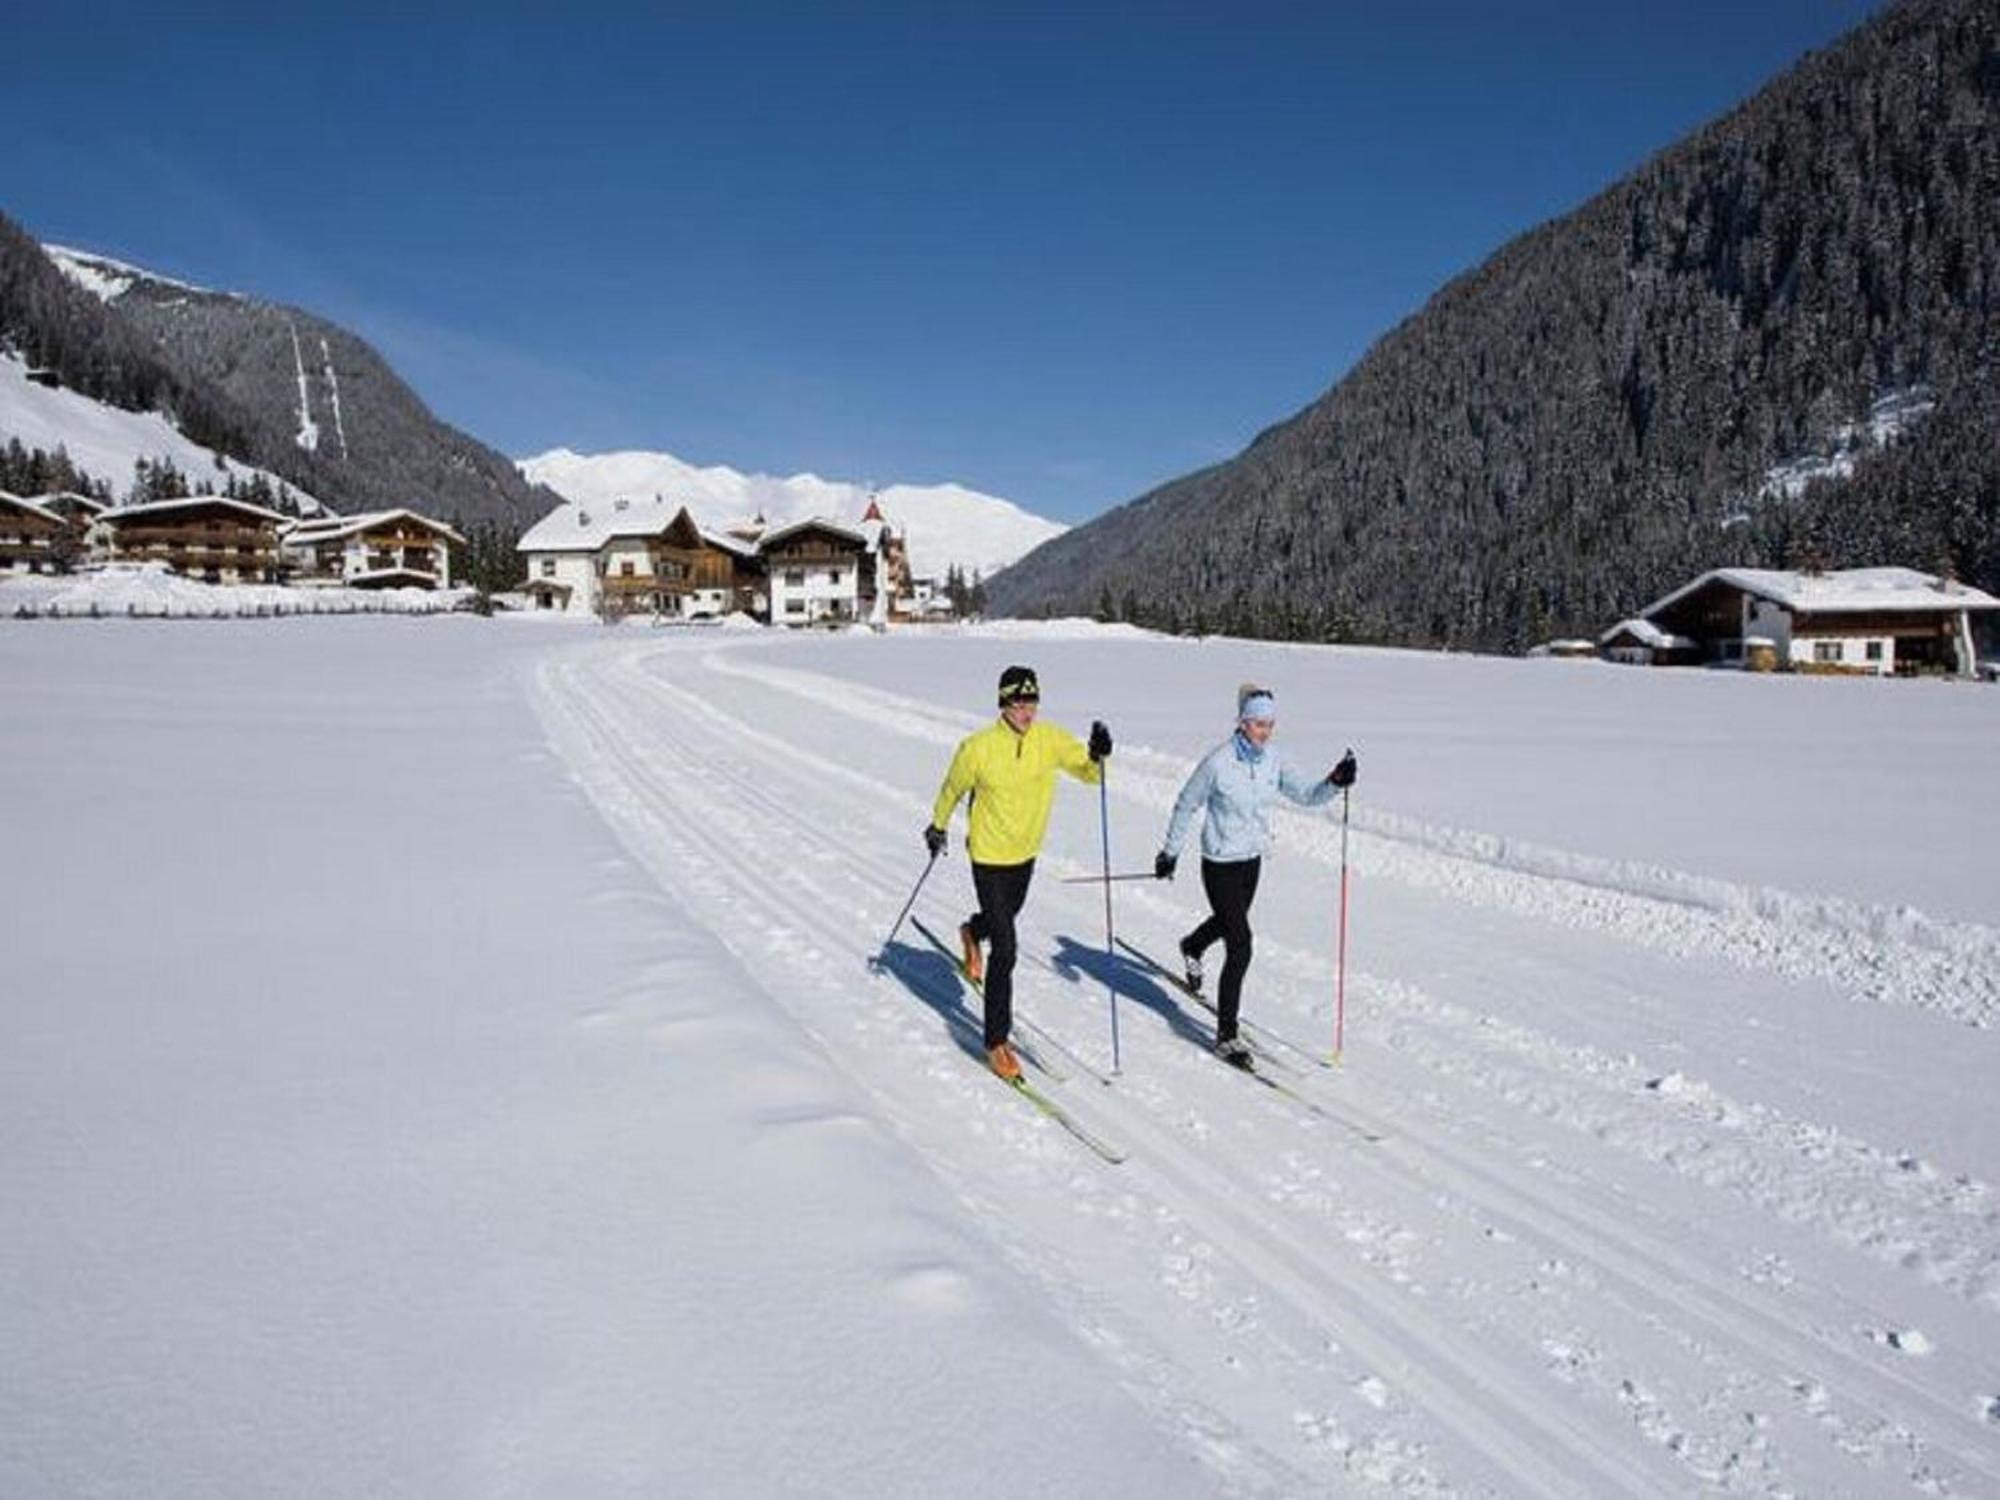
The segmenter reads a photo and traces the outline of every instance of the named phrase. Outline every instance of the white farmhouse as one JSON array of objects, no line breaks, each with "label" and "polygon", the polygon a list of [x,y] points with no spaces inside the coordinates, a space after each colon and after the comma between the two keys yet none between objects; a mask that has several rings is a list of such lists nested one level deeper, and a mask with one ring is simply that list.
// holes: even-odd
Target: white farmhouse
[{"label": "white farmhouse", "polygon": [[[1740,568],[1715,569],[1648,606],[1637,619],[1656,637],[1687,648],[1689,658],[1715,663],[1878,674],[1936,672],[1972,675],[1978,668],[1978,638],[2000,621],[2000,599],[1954,581],[1906,568],[1880,567],[1818,573]],[[1624,645],[1648,634],[1623,621],[1600,640],[1605,647]]]},{"label": "white farmhouse", "polygon": [[767,531],[761,538],[758,549],[768,573],[770,621],[773,625],[798,626],[862,622],[870,617],[875,603],[877,558],[867,534],[818,516]]},{"label": "white farmhouse", "polygon": [[523,588],[539,608],[610,619],[641,614],[660,620],[702,620],[757,607],[757,549],[738,538],[700,529],[687,509],[656,496],[649,501],[615,500],[608,507],[564,504],[534,524],[517,545],[529,573]]}]

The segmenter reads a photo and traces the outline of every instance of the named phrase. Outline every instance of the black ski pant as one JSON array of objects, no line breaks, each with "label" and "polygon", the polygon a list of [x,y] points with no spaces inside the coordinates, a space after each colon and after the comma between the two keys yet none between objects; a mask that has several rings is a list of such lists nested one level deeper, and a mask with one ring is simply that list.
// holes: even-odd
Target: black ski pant
[{"label": "black ski pant", "polygon": [[984,977],[984,1043],[988,1050],[1010,1039],[1012,1019],[1012,977],[1017,954],[1015,920],[1025,902],[1034,869],[1033,859],[1024,863],[1008,865],[972,864],[972,877],[979,908],[968,921],[974,938],[987,947]]},{"label": "black ski pant", "polygon": [[1251,961],[1253,938],[1248,916],[1260,878],[1261,858],[1222,862],[1202,859],[1202,883],[1211,907],[1211,916],[1181,941],[1182,952],[1198,957],[1219,938],[1225,943],[1225,957],[1217,992],[1217,1041],[1228,1041],[1237,1036],[1242,983]]}]

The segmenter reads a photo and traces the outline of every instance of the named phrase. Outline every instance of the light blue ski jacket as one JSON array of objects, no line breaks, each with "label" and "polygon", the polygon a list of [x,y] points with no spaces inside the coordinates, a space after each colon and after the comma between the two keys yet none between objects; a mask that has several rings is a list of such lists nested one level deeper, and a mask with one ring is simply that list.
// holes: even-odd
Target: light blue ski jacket
[{"label": "light blue ski jacket", "polygon": [[1332,799],[1339,791],[1323,777],[1308,777],[1286,761],[1276,747],[1268,745],[1258,752],[1239,731],[1204,757],[1187,780],[1175,803],[1163,844],[1165,852],[1177,858],[1196,812],[1206,811],[1201,843],[1203,858],[1218,862],[1235,862],[1261,857],[1271,846],[1270,807],[1280,794],[1303,806],[1318,806]]}]

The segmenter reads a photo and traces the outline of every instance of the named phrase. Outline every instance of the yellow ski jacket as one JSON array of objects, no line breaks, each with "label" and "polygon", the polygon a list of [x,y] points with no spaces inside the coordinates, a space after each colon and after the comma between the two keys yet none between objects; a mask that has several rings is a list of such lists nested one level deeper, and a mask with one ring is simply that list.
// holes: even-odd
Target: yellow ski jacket
[{"label": "yellow ski jacket", "polygon": [[1056,773],[1059,769],[1088,784],[1101,781],[1101,768],[1089,758],[1086,746],[1066,730],[1038,720],[1023,733],[1016,733],[1003,718],[965,738],[957,748],[937,798],[931,822],[945,829],[960,799],[971,792],[967,844],[971,860],[981,864],[1008,865],[1028,862],[1038,856],[1053,799]]}]

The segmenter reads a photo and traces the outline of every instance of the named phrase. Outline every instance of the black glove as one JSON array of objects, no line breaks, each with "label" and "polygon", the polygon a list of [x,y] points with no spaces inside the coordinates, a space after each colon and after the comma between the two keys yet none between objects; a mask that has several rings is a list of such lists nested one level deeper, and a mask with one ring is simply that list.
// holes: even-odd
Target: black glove
[{"label": "black glove", "polygon": [[1088,748],[1089,758],[1094,762],[1101,762],[1109,758],[1112,752],[1112,736],[1107,726],[1101,721],[1093,721],[1088,740]]},{"label": "black glove", "polygon": [[940,857],[947,851],[947,830],[931,825],[924,830],[924,842],[932,858]]},{"label": "black glove", "polygon": [[1357,777],[1357,761],[1354,753],[1350,748],[1329,774],[1327,780],[1336,788],[1345,789],[1353,785]]},{"label": "black glove", "polygon": [[1173,880],[1177,865],[1177,856],[1161,850],[1156,856],[1154,864],[1154,874],[1156,879],[1165,880]]}]

